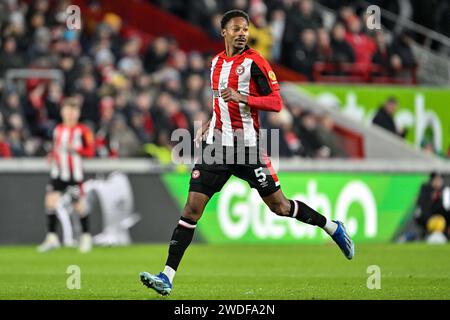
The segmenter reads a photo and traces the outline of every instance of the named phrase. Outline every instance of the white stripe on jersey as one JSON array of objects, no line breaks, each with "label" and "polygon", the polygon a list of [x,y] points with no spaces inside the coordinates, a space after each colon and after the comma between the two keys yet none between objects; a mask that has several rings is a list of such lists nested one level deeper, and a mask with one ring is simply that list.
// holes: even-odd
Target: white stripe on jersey
[{"label": "white stripe on jersey", "polygon": [[60,176],[61,180],[65,181],[69,181],[70,180],[70,176],[69,157],[67,150],[69,146],[69,140],[70,130],[66,128],[61,128],[62,132],[61,133],[60,145],[58,146],[58,150],[60,161]]},{"label": "white stripe on jersey", "polygon": [[[222,122],[222,145],[227,146],[232,146],[234,145],[232,128],[230,116],[228,108],[228,103],[223,100],[220,96],[218,100],[219,102],[220,114]],[[230,74],[231,68],[234,62],[235,61],[226,62],[224,59],[219,79],[219,90],[222,90],[228,87],[228,81]]]},{"label": "white stripe on jersey", "polygon": [[[73,153],[72,157],[73,171],[73,179],[76,181],[82,181],[83,177],[82,167],[81,156],[77,153]],[[82,134],[81,130],[78,128],[74,130],[73,137],[73,147],[76,149],[82,148]]]},{"label": "white stripe on jersey", "polygon": [[[59,175],[59,171],[58,164],[56,159],[53,159],[53,160],[51,164],[51,170],[50,174],[51,178],[56,179]],[[54,130],[53,139],[53,144],[54,148],[56,148],[58,132],[58,128]],[[54,153],[56,153],[55,151]]]},{"label": "white stripe on jersey", "polygon": [[[208,144],[212,144],[213,142],[213,138],[214,130],[216,119],[216,114],[214,109],[215,101],[216,98],[213,95],[212,108],[212,116],[209,127],[206,142]],[[211,88],[213,84],[213,75],[214,69],[219,58],[220,57],[216,57],[212,62],[210,74],[210,78]]]},{"label": "white stripe on jersey", "polygon": [[[244,142],[245,146],[256,146],[256,132],[254,128],[253,119],[250,110],[249,106],[243,103],[239,103],[239,109],[243,125],[244,137]],[[248,95],[250,91],[251,67],[253,60],[246,57],[241,65],[244,67],[244,73],[239,76],[238,83],[238,91]]]}]

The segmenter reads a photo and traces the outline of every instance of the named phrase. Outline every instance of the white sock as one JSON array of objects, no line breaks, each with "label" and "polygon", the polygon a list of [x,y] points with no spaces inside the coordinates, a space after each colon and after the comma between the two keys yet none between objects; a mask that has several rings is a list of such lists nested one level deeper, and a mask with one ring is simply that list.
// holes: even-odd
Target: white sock
[{"label": "white sock", "polygon": [[327,219],[325,226],[323,228],[330,236],[334,234],[337,229],[338,226],[339,225],[331,220]]},{"label": "white sock", "polygon": [[169,279],[170,283],[172,283],[176,272],[174,269],[169,266],[166,265],[163,272]]}]

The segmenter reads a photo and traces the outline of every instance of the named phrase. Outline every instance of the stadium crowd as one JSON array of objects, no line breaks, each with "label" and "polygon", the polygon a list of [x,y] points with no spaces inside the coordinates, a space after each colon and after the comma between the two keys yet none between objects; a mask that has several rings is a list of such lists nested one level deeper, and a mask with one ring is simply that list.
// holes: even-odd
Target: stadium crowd
[{"label": "stadium crowd", "polygon": [[[44,156],[50,151],[52,130],[60,120],[59,104],[64,96],[76,96],[82,104],[81,120],[94,131],[96,139],[96,156],[101,157],[125,157],[148,156],[161,158],[174,145],[169,136],[174,129],[183,128],[193,131],[193,121],[207,121],[210,115],[211,101],[208,72],[211,55],[182,51],[173,37],[156,37],[146,46],[138,36],[124,36],[121,32],[124,23],[118,15],[107,13],[100,22],[78,31],[66,29],[65,10],[71,1],[39,0],[35,1],[9,0],[0,3],[0,42],[0,157]],[[311,0],[291,1],[194,1],[200,7],[182,10],[184,1],[170,1],[157,3],[176,14],[189,13],[185,18],[204,27],[214,37],[219,39],[218,28],[220,13],[232,7],[249,11],[253,23],[250,44],[273,61],[286,61],[288,66],[311,77],[311,62],[322,59],[336,61],[360,61],[362,68],[371,61],[398,66],[415,63],[407,43],[408,35],[402,34],[406,41],[391,47],[386,44],[384,34],[367,35],[362,31],[364,24],[351,6],[340,9],[340,18],[330,31],[326,29]],[[330,115],[307,112],[296,106],[287,105],[280,114],[262,114],[262,127],[281,129],[280,157],[348,157],[340,139],[333,133],[334,122]],[[29,79],[25,82],[5,80],[7,69],[26,67],[38,70],[52,68],[60,69],[64,76],[64,83],[55,80]],[[90,1],[90,6],[98,5],[97,1]]]},{"label": "stadium crowd", "polygon": [[[411,70],[417,65],[410,46],[413,34],[406,32],[390,35],[381,30],[371,30],[367,29],[365,10],[367,6],[360,1],[319,1],[324,5],[334,9],[339,13],[336,19],[324,18],[315,7],[314,0],[276,0],[272,1],[252,0],[235,0],[231,1],[217,0],[205,0],[195,1],[195,10],[186,8],[192,3],[178,0],[153,0],[152,2],[208,31],[213,38],[220,39],[220,13],[233,8],[238,8],[248,12],[252,23],[250,30],[250,44],[264,56],[273,62],[282,64],[304,75],[310,80],[318,80],[317,72],[324,75],[359,76],[362,82],[370,76],[384,76],[394,78],[411,78]],[[371,1],[378,4],[384,1]]]}]

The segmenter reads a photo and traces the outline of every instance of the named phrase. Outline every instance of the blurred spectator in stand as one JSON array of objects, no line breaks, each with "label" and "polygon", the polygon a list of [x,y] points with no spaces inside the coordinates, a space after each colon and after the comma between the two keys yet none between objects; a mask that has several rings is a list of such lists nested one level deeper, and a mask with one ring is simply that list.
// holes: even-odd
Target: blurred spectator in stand
[{"label": "blurred spectator in stand", "polygon": [[336,134],[333,130],[335,125],[333,120],[330,114],[326,113],[319,117],[319,124],[317,130],[317,134],[321,145],[328,147],[330,151],[330,157],[337,158],[347,158],[348,156]]},{"label": "blurred spectator in stand", "polygon": [[12,157],[12,154],[11,149],[9,143],[6,138],[4,130],[0,125],[0,158],[8,158]]},{"label": "blurred spectator in stand", "polygon": [[280,157],[291,157],[296,154],[299,154],[300,148],[299,141],[293,132],[293,128],[292,125],[293,121],[292,117],[289,112],[285,108],[279,113],[267,113],[265,119],[264,128],[268,129],[266,138],[267,144],[268,154],[272,155],[274,151],[272,144],[271,135],[272,130],[278,130],[279,137],[278,146],[278,153]]},{"label": "blurred spectator in stand", "polygon": [[35,29],[36,30],[33,34],[33,38],[30,42],[27,53],[27,57],[29,61],[33,61],[40,57],[47,56],[49,55],[50,48],[51,42],[51,35],[49,29],[43,26]]},{"label": "blurred spectator in stand", "polygon": [[146,72],[151,73],[159,70],[167,61],[169,57],[169,43],[167,39],[162,37],[159,37],[153,40],[144,56],[144,68]]},{"label": "blurred spectator in stand", "polygon": [[22,132],[18,129],[13,128],[9,130],[8,131],[8,140],[12,156],[15,157],[23,157],[27,155],[25,149],[24,142],[24,138]]},{"label": "blurred spectator in stand", "polygon": [[12,37],[16,39],[18,51],[24,52],[29,44],[29,37],[27,33],[27,25],[26,20],[24,15],[25,11],[19,2],[20,1],[3,1],[1,2],[6,8],[0,8],[0,13],[3,17],[0,21],[1,29],[1,33],[0,38],[6,39],[4,38]]},{"label": "blurred spectator in stand", "polygon": [[222,1],[223,8],[223,12],[234,9],[241,10],[247,12],[249,11],[249,0],[225,0],[227,1]]},{"label": "blurred spectator in stand", "polygon": [[172,95],[168,92],[162,91],[156,99],[155,106],[151,110],[152,119],[159,119],[154,124],[156,139],[155,141],[157,145],[166,147],[170,148],[171,146],[170,136],[172,131],[177,128],[188,128],[188,123],[187,119],[183,113],[181,112],[179,103],[174,99]]},{"label": "blurred spectator in stand", "polygon": [[189,75],[185,84],[186,85],[184,97],[188,99],[196,99],[200,100],[201,97],[203,93],[204,86],[205,86],[203,77],[197,74],[193,74]]},{"label": "blurred spectator in stand", "polygon": [[[437,172],[430,173],[429,181],[423,184],[420,189],[419,195],[416,201],[416,206],[414,214],[414,219],[420,230],[419,238],[424,238],[428,220],[433,216],[438,214],[443,215],[446,221],[446,225],[448,226],[450,221],[449,217],[449,208],[444,208],[444,201],[443,197],[445,188],[443,176]],[[445,231],[448,237],[448,230]]]},{"label": "blurred spectator in stand", "polygon": [[97,129],[97,126],[100,120],[100,114],[98,105],[99,103],[99,98],[97,92],[97,85],[94,76],[90,73],[84,73],[78,80],[76,84],[76,92],[82,96],[82,103],[80,121],[88,121],[94,124],[94,133]]},{"label": "blurred spectator in stand", "polygon": [[114,146],[114,149],[117,150],[117,155],[120,157],[134,157],[139,155],[140,145],[139,141],[134,132],[129,128],[127,124],[126,119],[123,115],[118,114],[113,117],[110,127],[109,134],[110,143]]},{"label": "blurred spectator in stand", "polygon": [[[20,112],[20,110],[16,110],[9,113],[5,121],[7,132],[9,144],[13,157],[20,157],[30,155],[35,148],[33,146],[33,150],[27,150],[31,152],[27,152],[26,148],[26,144],[28,141],[29,135],[24,118]],[[32,143],[28,145],[32,146]]]},{"label": "blurred spectator in stand", "polygon": [[19,95],[16,91],[9,90],[5,92],[5,97],[1,104],[0,105],[0,113],[3,117],[2,116],[3,121],[1,122],[5,123],[5,119],[9,118],[10,115],[14,113],[20,114],[22,118],[23,123],[26,123],[24,116],[24,107]]},{"label": "blurred spectator in stand", "polygon": [[271,16],[270,21],[270,25],[273,42],[272,47],[271,53],[271,57],[273,62],[280,62],[281,57],[282,45],[282,39],[285,27],[286,27],[286,15],[284,11],[279,8],[275,8],[270,14]]},{"label": "blurred spectator in stand", "polygon": [[290,64],[294,70],[305,75],[312,81],[313,79],[313,67],[318,58],[318,55],[316,41],[316,35],[313,29],[304,29],[299,35],[299,41],[294,46],[291,55],[290,59],[291,63]]},{"label": "blurred spectator in stand", "polygon": [[426,140],[422,142],[421,147],[424,152],[429,154],[431,155],[435,155],[437,154],[432,141],[430,140]]},{"label": "blurred spectator in stand", "polygon": [[330,149],[322,144],[319,137],[318,132],[318,125],[316,116],[309,110],[304,110],[295,120],[295,125],[294,127],[299,138],[303,148],[302,155],[309,158],[330,158]]},{"label": "blurred spectator in stand", "polygon": [[45,106],[48,120],[52,123],[48,124],[51,128],[55,127],[57,123],[61,122],[60,109],[60,104],[63,98],[63,93],[62,88],[60,84],[56,82],[51,82],[48,86],[48,90],[47,95],[45,101]]},{"label": "blurred spectator in stand", "polygon": [[[299,33],[306,29],[315,30],[323,26],[322,18],[319,13],[315,10],[313,0],[300,0],[295,7],[287,11],[286,21],[283,38],[282,51],[282,55],[281,60],[287,63],[292,63],[291,55],[298,40]],[[292,67],[290,64],[287,67]]]},{"label": "blurred spectator in stand", "polygon": [[318,61],[327,62],[332,62],[333,60],[333,51],[331,46],[330,37],[328,31],[322,28],[317,30],[317,48],[318,54],[317,59]]},{"label": "blurred spectator in stand", "polygon": [[96,133],[96,147],[98,156],[103,158],[108,157],[117,157],[118,151],[115,145],[111,143],[111,138],[110,134],[112,122],[114,115],[115,110],[114,109],[114,100],[111,96],[106,96],[101,99],[99,103],[100,115],[100,122],[99,127]]},{"label": "blurred spectator in stand", "polygon": [[75,89],[75,82],[78,76],[78,70],[75,57],[70,54],[63,54],[60,59],[59,62],[59,66],[62,72],[64,73],[65,83],[64,91],[65,95],[70,95],[74,93]]},{"label": "blurred spectator in stand", "polygon": [[47,133],[44,126],[46,118],[45,100],[44,97],[46,89],[46,83],[38,80],[36,81],[33,79],[29,84],[28,96],[24,105],[24,113],[32,135],[42,137],[46,136]]},{"label": "blurred spectator in stand", "polygon": [[249,27],[249,38],[248,42],[249,46],[256,50],[264,57],[268,60],[271,60],[271,53],[273,42],[271,28],[268,24],[266,20],[267,8],[263,2],[258,2],[250,7],[250,17],[251,23]]},{"label": "blurred spectator in stand", "polygon": [[186,81],[186,78],[189,76],[190,72],[190,67],[189,65],[192,53],[191,54],[188,60],[188,56],[185,51],[177,50],[173,55],[171,60],[171,64],[178,72],[183,80],[184,81]]},{"label": "blurred spectator in stand", "polygon": [[127,40],[124,44],[122,48],[122,56],[118,63],[118,68],[121,73],[126,77],[132,81],[136,81],[142,72],[143,68],[141,59],[139,55],[140,50],[141,46],[141,41],[139,37],[132,37]]},{"label": "blurred spectator in stand", "polygon": [[355,54],[356,69],[355,71],[359,74],[366,75],[369,71],[371,67],[372,57],[376,50],[376,44],[370,37],[363,33],[361,21],[359,17],[355,16],[350,16],[347,20],[347,25],[348,29],[345,37],[346,41],[350,44]]},{"label": "blurred spectator in stand", "polygon": [[185,11],[184,9],[185,18],[192,23],[205,29],[208,25],[209,21],[208,21],[212,14],[218,10],[218,4],[216,1],[206,0],[198,0],[185,2]]},{"label": "blurred spectator in stand", "polygon": [[[440,33],[449,38],[450,38],[450,2],[448,1],[441,1],[439,6],[436,10],[436,30]],[[443,45],[440,49],[439,47],[438,50],[441,50],[443,54],[445,54],[450,55],[450,48]]]},{"label": "blurred spectator in stand", "polygon": [[114,13],[109,12],[104,15],[102,24],[105,28],[109,29],[109,33],[108,38],[110,45],[109,47],[115,56],[116,60],[120,54],[120,50],[122,42],[122,38],[120,36],[120,32],[122,29],[123,22],[121,17]]},{"label": "blurred spectator in stand", "polygon": [[[398,38],[394,40],[391,48],[392,52],[392,57],[399,62],[395,62],[397,67],[398,63],[400,66],[396,68],[398,70],[402,68],[411,68],[417,66],[416,60],[412,51],[411,46],[413,40],[411,34],[407,31],[403,31]],[[391,65],[393,62],[391,60]]]},{"label": "blurred spectator in stand", "polygon": [[156,121],[160,120],[156,117],[152,117],[152,98],[151,94],[147,91],[143,91],[138,93],[132,103],[131,110],[131,120],[130,118],[131,127],[142,143],[154,142],[155,131],[155,127],[153,119]]},{"label": "blurred spectator in stand", "polygon": [[189,66],[187,71],[192,74],[193,73],[200,75],[206,75],[205,71],[209,69],[209,65],[207,69],[205,63],[205,62],[201,54],[197,52],[191,52],[188,57],[188,62]]},{"label": "blurred spectator in stand", "polygon": [[130,120],[131,118],[131,112],[132,108],[130,103],[132,98],[131,98],[136,93],[130,93],[124,90],[119,90],[114,98],[115,102],[114,101],[115,107],[115,114],[118,115],[118,114],[123,116],[126,120],[128,124],[131,124]]},{"label": "blurred spectator in stand", "polygon": [[377,47],[375,52],[372,57],[372,62],[377,65],[381,67],[384,67],[389,66],[390,62],[390,49],[387,44],[384,32],[380,30],[380,31],[375,32],[375,42]]},{"label": "blurred spectator in stand", "polygon": [[401,137],[405,137],[406,131],[404,130],[399,130],[396,125],[394,119],[394,115],[396,111],[398,106],[398,102],[395,97],[391,97],[386,100],[382,106],[380,106],[375,116],[372,121],[372,123],[379,126],[392,133]]},{"label": "blurred spectator in stand", "polygon": [[207,31],[211,38],[216,41],[222,41],[221,31],[221,27],[220,23],[223,14],[218,12],[213,14],[210,18],[209,27],[208,25]]},{"label": "blurred spectator in stand", "polygon": [[333,61],[338,64],[343,63],[351,63],[355,61],[355,55],[353,49],[350,45],[345,39],[345,27],[342,23],[338,23],[333,26],[332,32],[332,36],[331,43],[333,55]]},{"label": "blurred spectator in stand", "polygon": [[26,63],[22,53],[17,50],[17,43],[15,37],[8,37],[3,40],[2,45],[2,49],[0,53],[0,78],[3,78],[7,69],[18,68],[25,67]]}]

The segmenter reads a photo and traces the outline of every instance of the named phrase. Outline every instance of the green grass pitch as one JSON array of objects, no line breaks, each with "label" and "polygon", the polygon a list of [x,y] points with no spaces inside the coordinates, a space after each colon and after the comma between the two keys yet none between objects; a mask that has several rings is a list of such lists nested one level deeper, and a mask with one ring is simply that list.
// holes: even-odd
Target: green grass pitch
[{"label": "green grass pitch", "polygon": [[[418,299],[450,299],[450,245],[436,246],[421,244],[389,244],[379,245],[371,244],[357,245],[355,258],[351,261],[346,260],[334,244],[318,245],[231,245],[216,246],[201,244],[192,245],[188,250],[176,276],[172,295],[163,298],[140,284],[139,271],[160,272],[165,261],[167,245],[135,245],[117,248],[96,248],[89,254],[79,254],[76,249],[66,248],[40,255],[32,246],[0,246],[0,299],[217,299]],[[69,276],[66,272],[69,265],[78,265],[81,271],[81,289],[67,289],[66,282]],[[369,265],[378,265],[381,271],[381,289],[368,290],[367,285]]]}]

